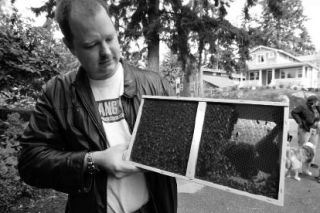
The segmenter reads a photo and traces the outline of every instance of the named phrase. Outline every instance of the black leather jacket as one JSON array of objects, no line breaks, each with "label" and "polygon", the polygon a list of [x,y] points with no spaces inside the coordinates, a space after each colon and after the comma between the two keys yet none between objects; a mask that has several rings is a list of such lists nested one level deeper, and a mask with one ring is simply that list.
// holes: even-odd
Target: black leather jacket
[{"label": "black leather jacket", "polygon": [[[69,194],[66,212],[83,213],[106,213],[106,187],[107,181],[106,174],[101,172],[94,175],[88,175],[83,167],[85,154],[89,151],[103,150],[109,147],[96,103],[92,94],[87,76],[84,70],[80,67],[79,71],[56,77],[49,81],[44,88],[41,96],[38,101],[29,123],[21,139],[22,151],[19,157],[18,169],[23,180],[28,184],[42,188],[51,188]],[[134,126],[142,95],[172,95],[169,84],[156,73],[138,69],[123,62],[124,74],[124,94],[121,98],[126,120],[132,132]],[[145,174],[151,200],[159,213],[175,213],[177,209],[177,190],[175,178],[170,177],[147,171]]]},{"label": "black leather jacket", "polygon": [[[311,106],[307,104],[303,104],[298,106],[292,110],[291,114],[294,119],[300,127],[304,129],[305,131],[309,132],[311,127],[312,127],[317,120]],[[316,106],[316,110],[320,113],[320,109],[319,106]]]}]

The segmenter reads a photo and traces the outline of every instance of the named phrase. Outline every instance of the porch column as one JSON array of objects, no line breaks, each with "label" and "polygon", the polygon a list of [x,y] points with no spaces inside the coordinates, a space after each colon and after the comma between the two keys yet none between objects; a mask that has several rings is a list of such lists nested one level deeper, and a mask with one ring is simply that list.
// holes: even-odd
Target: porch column
[{"label": "porch column", "polygon": [[275,68],[273,68],[272,71],[272,79],[270,83],[272,84],[270,85],[275,85],[276,81],[275,83]]},{"label": "porch column", "polygon": [[306,71],[305,66],[302,66],[302,78],[301,83],[303,87],[306,87],[307,78],[307,74]]},{"label": "porch column", "polygon": [[259,70],[259,85],[257,86],[262,86],[263,85],[262,78],[262,70]]}]

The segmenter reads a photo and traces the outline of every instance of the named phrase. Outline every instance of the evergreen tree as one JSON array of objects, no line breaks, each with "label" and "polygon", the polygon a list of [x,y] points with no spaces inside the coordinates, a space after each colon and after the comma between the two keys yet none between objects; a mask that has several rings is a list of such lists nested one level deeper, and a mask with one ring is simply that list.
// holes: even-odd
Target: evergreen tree
[{"label": "evergreen tree", "polygon": [[[304,25],[304,23],[307,19],[303,12],[303,8],[301,0],[282,0],[279,2],[275,2],[276,5],[272,7],[268,6],[269,1],[262,2],[262,10],[263,12],[260,20],[255,22],[259,25],[255,27],[249,27],[249,33],[252,39],[252,47],[254,46],[263,45],[283,50],[288,52],[294,55],[302,55],[311,54],[315,52],[315,48],[311,41],[310,37]],[[273,7],[278,8],[272,12]]]},{"label": "evergreen tree", "polygon": [[[189,92],[190,75],[198,71],[202,65],[207,63],[209,58],[215,58],[223,61],[219,64],[220,68],[225,69],[230,72],[243,67],[244,62],[248,57],[249,37],[246,31],[233,26],[225,18],[229,6],[232,0],[207,0],[201,1],[191,0],[186,4],[181,0],[164,0],[160,2],[159,0],[127,0],[111,1],[105,0],[110,6],[111,15],[113,16],[116,27],[119,31],[119,38],[122,44],[124,54],[131,53],[127,51],[130,47],[132,40],[143,38],[147,48],[140,48],[143,50],[147,50],[149,67],[153,67],[154,71],[159,65],[159,44],[161,38],[168,45],[173,52],[177,54],[184,73],[184,91],[183,95],[188,96]],[[48,0],[47,4],[42,7],[33,9],[36,12],[46,12],[50,17],[54,5],[50,4],[51,0]],[[247,0],[245,12],[251,7],[257,3],[257,0]],[[234,61],[236,57],[239,61]]]}]

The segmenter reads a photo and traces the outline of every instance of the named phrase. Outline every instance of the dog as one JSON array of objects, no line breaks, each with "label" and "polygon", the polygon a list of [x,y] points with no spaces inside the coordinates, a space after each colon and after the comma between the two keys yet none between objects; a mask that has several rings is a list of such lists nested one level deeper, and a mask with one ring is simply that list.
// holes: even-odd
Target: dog
[{"label": "dog", "polygon": [[304,146],[298,147],[290,147],[288,142],[288,147],[286,151],[286,165],[285,163],[286,169],[286,177],[288,177],[292,176],[295,180],[300,181],[301,179],[299,176],[299,172],[301,171],[307,175],[311,176],[312,174],[309,170],[310,165],[312,160],[313,160],[315,152],[315,148],[313,143],[308,142],[303,145]]}]

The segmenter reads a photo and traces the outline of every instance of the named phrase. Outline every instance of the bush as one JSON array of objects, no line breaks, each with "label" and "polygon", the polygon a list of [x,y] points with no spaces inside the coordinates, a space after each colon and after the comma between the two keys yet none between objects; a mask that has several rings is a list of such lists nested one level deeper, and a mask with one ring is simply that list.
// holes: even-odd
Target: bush
[{"label": "bush", "polygon": [[38,194],[37,190],[30,186],[22,182],[18,173],[17,166],[17,157],[19,152],[21,148],[19,144],[18,139],[22,134],[23,130],[27,123],[22,121],[18,113],[15,113],[8,115],[8,119],[5,121],[0,120],[0,137],[1,141],[0,146],[0,204],[0,212],[8,212],[16,203],[21,197],[34,197]]},{"label": "bush", "polygon": [[58,74],[66,70],[71,70],[78,65],[76,60],[72,55],[65,47],[61,40],[57,40],[53,38],[53,27],[35,27],[31,25],[32,20],[22,19],[16,10],[15,12],[10,15],[0,14],[0,90],[6,89],[17,88],[22,95],[36,96],[42,85],[53,76]]},{"label": "bush", "polygon": [[36,97],[38,94],[38,92],[34,92],[33,95],[35,97],[33,97],[26,95],[21,94],[21,88],[23,87],[21,84],[21,86],[8,89],[3,89],[0,93],[0,108],[3,107],[3,108],[12,109],[20,109],[31,110],[34,108],[36,101]]},{"label": "bush", "polygon": [[17,140],[21,133],[23,128],[23,124],[20,120],[19,114],[15,113],[15,114],[8,115],[8,120],[5,122],[1,121],[1,132],[0,157],[0,192],[1,190],[0,199],[0,208],[1,212],[5,211],[10,205],[10,203],[13,203],[19,195],[21,193],[27,189],[21,181],[17,172],[17,154],[20,148],[19,144]]},{"label": "bush", "polygon": [[232,91],[238,91],[240,89],[238,85],[234,86],[233,86],[229,89]]}]

